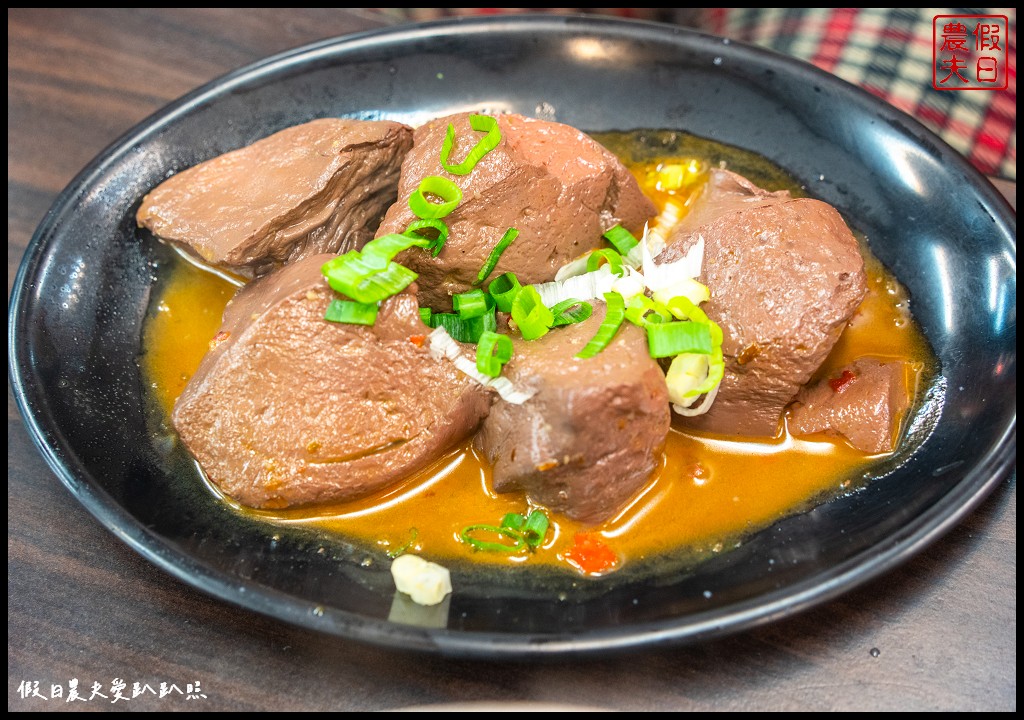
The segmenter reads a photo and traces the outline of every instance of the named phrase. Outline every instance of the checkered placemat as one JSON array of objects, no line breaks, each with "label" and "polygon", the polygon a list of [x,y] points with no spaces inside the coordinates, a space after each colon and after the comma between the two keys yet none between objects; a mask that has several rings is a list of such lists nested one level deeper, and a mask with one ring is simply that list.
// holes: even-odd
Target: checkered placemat
[{"label": "checkered placemat", "polygon": [[[376,8],[365,10],[398,19],[419,21],[450,16],[533,12],[556,13],[588,13],[683,24],[710,33],[759,45],[808,61],[880,97],[920,121],[966,157],[984,174],[1016,181],[1016,8],[770,8],[764,9],[716,8]],[[1005,53],[1007,88],[998,90],[934,90],[933,19],[938,15],[987,15],[1005,15],[1008,19]]]},{"label": "checkered placemat", "polygon": [[[1012,8],[930,8],[748,9],[706,9],[692,19],[709,32],[749,42],[809,61],[880,97],[919,120],[965,156],[983,173],[1016,180],[1016,10]],[[1010,21],[1005,46],[1008,80],[1006,89],[945,91],[933,89],[933,19],[938,15],[980,15],[1004,15]]]}]

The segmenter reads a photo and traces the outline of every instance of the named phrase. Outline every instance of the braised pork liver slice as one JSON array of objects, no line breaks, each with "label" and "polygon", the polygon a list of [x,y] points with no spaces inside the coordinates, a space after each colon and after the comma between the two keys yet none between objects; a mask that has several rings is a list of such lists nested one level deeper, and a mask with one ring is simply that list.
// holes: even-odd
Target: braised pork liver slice
[{"label": "braised pork liver slice", "polygon": [[423,339],[431,331],[421,322],[415,295],[408,291],[384,301],[373,327],[325,322],[323,314],[335,294],[324,281],[319,268],[333,255],[311,256],[249,283],[227,306],[219,334],[176,404],[171,418],[182,441],[210,479],[229,495],[246,506],[277,508],[355,499],[402,480],[434,460],[477,428],[490,406],[490,395],[447,362],[432,360]]},{"label": "braised pork liver slice", "polygon": [[712,299],[702,308],[722,329],[726,368],[717,398],[706,415],[679,418],[680,424],[709,432],[750,436],[777,436],[783,410],[822,363],[867,292],[863,260],[857,241],[838,212],[826,203],[812,199],[791,197],[788,192],[767,193],[731,171],[713,170],[704,190],[692,209],[673,230],[657,262],[677,260],[702,237],[705,244],[702,280],[710,289]]},{"label": "braised pork liver slice", "polygon": [[279,265],[312,254],[357,249],[371,239],[385,211],[395,198],[401,161],[412,145],[412,128],[396,122],[324,118],[287,128],[238,150],[231,151],[171,176],[147,195],[137,213],[137,223],[165,241],[176,244],[211,265],[230,270],[247,277],[262,274]]},{"label": "braised pork liver slice", "polygon": [[595,313],[584,323],[554,329],[540,339],[529,341],[514,338],[514,356],[502,373],[520,387],[537,393],[521,405],[498,401],[475,438],[476,445],[493,465],[493,488],[498,492],[523,490],[531,500],[577,520],[596,523],[612,517],[648,481],[659,461],[671,421],[665,375],[649,354],[644,332],[627,321],[607,349],[587,360],[574,357],[597,331],[604,314],[604,303],[595,303]]},{"label": "braised pork liver slice", "polygon": [[902,419],[909,404],[908,367],[906,362],[883,362],[874,358],[861,358],[813,385],[801,389],[790,411],[788,427],[792,434],[798,436],[822,433],[832,436],[842,436],[854,447],[868,453],[885,453],[893,450]]},{"label": "braised pork liver slice", "polygon": [[454,182],[463,192],[461,203],[443,219],[450,230],[446,244],[436,258],[421,252],[407,252],[396,259],[420,274],[421,303],[441,311],[451,309],[451,294],[469,291],[493,248],[511,226],[520,233],[503,254],[491,278],[511,269],[523,284],[552,281],[559,268],[585,252],[603,245],[602,233],[619,223],[638,236],[656,211],[626,167],[613,154],[579,130],[563,124],[507,114],[496,116],[502,139],[467,175],[451,175],[440,165],[440,153],[449,123],[454,126],[457,140],[450,157],[453,162],[461,161],[484,134],[471,130],[468,112],[431,121],[416,129],[414,146],[403,162],[397,202],[388,211],[376,235],[403,232],[416,218],[407,201],[426,176],[438,176]]}]

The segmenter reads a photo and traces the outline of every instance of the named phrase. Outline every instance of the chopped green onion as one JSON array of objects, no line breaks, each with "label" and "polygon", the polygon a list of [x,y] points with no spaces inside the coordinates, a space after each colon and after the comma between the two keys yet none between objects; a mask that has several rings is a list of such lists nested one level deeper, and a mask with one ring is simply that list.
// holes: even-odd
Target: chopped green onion
[{"label": "chopped green onion", "polygon": [[705,313],[693,302],[689,298],[680,295],[673,298],[667,303],[667,309],[677,318],[683,320],[689,320],[700,323],[709,323],[711,322]]},{"label": "chopped green onion", "polygon": [[431,322],[432,310],[428,307],[419,307],[419,314],[422,322],[427,325],[432,327]]},{"label": "chopped green onion", "polygon": [[627,229],[620,225],[615,225],[603,234],[603,237],[611,243],[620,254],[624,256],[628,254],[630,250],[640,243]]},{"label": "chopped green onion", "polygon": [[389,558],[394,559],[401,555],[416,543],[418,536],[418,530],[414,526],[411,530],[411,536],[409,540],[401,546],[387,552]]},{"label": "chopped green onion", "polygon": [[[516,531],[510,528],[481,524],[466,526],[460,533],[460,539],[477,550],[515,553],[526,545],[526,539]],[[473,537],[473,533],[490,533],[514,541],[512,545],[502,542],[489,541]]]},{"label": "chopped green onion", "polygon": [[623,265],[623,257],[617,252],[609,248],[605,248],[591,253],[587,258],[586,268],[587,272],[592,272],[598,269],[601,265],[606,263],[609,267],[610,271],[617,276],[622,277],[625,272]]},{"label": "chopped green onion", "polygon": [[591,304],[587,302],[574,299],[567,299],[551,307],[550,310],[553,316],[551,327],[555,327],[582,322],[587,319],[592,315],[593,308]]},{"label": "chopped green onion", "polygon": [[549,332],[553,318],[553,314],[543,303],[537,290],[532,286],[524,286],[514,299],[511,311],[512,318],[525,340],[534,340]]},{"label": "chopped green onion", "polygon": [[418,277],[415,272],[392,261],[393,257],[403,250],[416,246],[423,247],[429,245],[430,241],[398,234],[389,234],[368,242],[361,251],[350,251],[323,264],[321,270],[332,289],[359,303],[375,303],[401,292]]},{"label": "chopped green onion", "polygon": [[392,233],[374,239],[369,242],[359,251],[364,261],[378,266],[382,268],[399,253],[411,247],[428,247],[431,241],[426,238]]},{"label": "chopped green onion", "polygon": [[549,525],[549,520],[543,511],[535,508],[530,514],[520,532],[530,547],[535,549],[542,544],[546,535]]},{"label": "chopped green onion", "polygon": [[465,293],[456,294],[452,296],[454,310],[461,318],[465,320],[483,315],[494,306],[494,301],[479,288],[476,288]]},{"label": "chopped green onion", "polygon": [[625,304],[622,296],[617,293],[611,292],[603,294],[606,304],[606,315],[600,327],[593,337],[576,356],[577,358],[586,359],[594,356],[601,352],[614,338],[625,317]]},{"label": "chopped green onion", "polygon": [[[688,415],[695,415],[707,411],[699,408],[692,411],[688,409],[694,400],[701,395],[713,393],[707,396],[713,401],[713,394],[724,375],[724,361],[722,349],[723,333],[717,323],[709,321],[705,325],[710,331],[712,351],[708,354],[681,353],[674,358],[666,374],[666,381],[669,391],[670,401],[677,405],[676,411]],[[705,403],[710,406],[706,398]]]},{"label": "chopped green onion", "polygon": [[526,517],[519,513],[507,513],[502,520],[501,527],[513,529],[519,531],[526,523]]},{"label": "chopped green onion", "polygon": [[325,312],[324,319],[332,322],[372,326],[375,322],[378,311],[378,303],[361,303],[347,300],[333,299]]},{"label": "chopped green onion", "polygon": [[[526,548],[533,550],[542,545],[549,527],[549,519],[542,510],[535,509],[526,517],[519,513],[507,513],[503,518],[500,527],[482,524],[468,526],[461,531],[459,539],[479,550],[512,553]],[[472,535],[486,533],[500,536],[498,541],[482,539]],[[503,539],[511,540],[513,544],[500,541]]]},{"label": "chopped green onion", "polygon": [[669,322],[673,320],[673,315],[668,308],[644,295],[640,294],[630,299],[625,315],[627,320],[641,327],[647,328],[654,324]]},{"label": "chopped green onion", "polygon": [[[409,196],[409,207],[416,216],[423,219],[436,219],[444,217],[451,213],[462,199],[462,191],[454,182],[438,176],[428,176],[421,181],[419,187]],[[444,202],[438,203],[432,202],[425,197],[426,192],[438,197]]]},{"label": "chopped green onion", "polygon": [[428,324],[433,328],[443,327],[454,340],[465,343],[477,343],[484,332],[497,330],[497,321],[494,312],[489,312],[481,316],[465,319],[454,313],[433,313]]},{"label": "chopped green onion", "polygon": [[456,165],[449,164],[449,157],[454,145],[455,137],[455,130],[453,125],[449,123],[440,156],[440,161],[445,170],[456,175],[467,175],[483,157],[498,145],[501,139],[501,134],[496,118],[483,115],[471,115],[469,119],[471,128],[475,131],[487,133],[471,150],[463,161]]},{"label": "chopped green onion", "polygon": [[512,341],[508,336],[491,331],[484,331],[481,335],[478,346],[476,360],[477,369],[482,373],[490,377],[499,377],[503,366],[508,363],[513,354],[513,348]]},{"label": "chopped green onion", "polygon": [[697,395],[709,392],[715,388],[724,377],[724,361],[722,348],[723,334],[719,324],[709,320],[708,325],[711,336],[712,350],[710,354],[708,375],[704,383],[697,387],[693,392]]},{"label": "chopped green onion", "polygon": [[715,392],[724,375],[724,363],[720,349],[711,355],[685,354],[677,355],[673,360],[666,375],[666,380],[670,400],[676,407],[677,412],[686,415],[703,414],[699,411],[684,412],[699,396]]},{"label": "chopped green onion", "polygon": [[[446,242],[449,232],[448,226],[442,221],[438,219],[421,219],[410,223],[402,235],[424,238],[430,241],[428,248],[432,253],[435,258],[438,255]],[[431,240],[419,231],[427,229],[436,229],[438,233],[437,237]]]},{"label": "chopped green onion", "polygon": [[700,393],[695,392],[697,388],[701,386],[708,377],[709,365],[709,355],[680,354],[673,359],[666,373],[666,385],[668,390],[670,402],[685,406],[692,404]]},{"label": "chopped green onion", "polygon": [[710,288],[692,278],[684,277],[679,278],[653,292],[652,297],[659,302],[667,305],[673,298],[681,296],[688,299],[697,306],[710,300]]},{"label": "chopped green onion", "polygon": [[678,321],[667,323],[651,323],[646,328],[650,355],[654,358],[660,358],[669,357],[681,354],[697,354],[710,355],[712,351],[712,340],[709,324],[690,321]]},{"label": "chopped green onion", "polygon": [[483,283],[496,266],[502,254],[518,235],[519,231],[514,228],[509,228],[491,251],[484,265],[479,272],[477,276],[477,284]]},{"label": "chopped green onion", "polygon": [[414,271],[387,260],[382,268],[377,267],[379,258],[370,257],[371,263],[366,263],[358,251],[351,251],[324,263],[321,269],[332,289],[360,303],[375,303],[399,293],[414,281],[418,276]]},{"label": "chopped green onion", "polygon": [[522,287],[515,274],[510,271],[499,276],[488,285],[487,292],[494,300],[499,310],[506,313],[511,312],[513,301],[516,295]]}]

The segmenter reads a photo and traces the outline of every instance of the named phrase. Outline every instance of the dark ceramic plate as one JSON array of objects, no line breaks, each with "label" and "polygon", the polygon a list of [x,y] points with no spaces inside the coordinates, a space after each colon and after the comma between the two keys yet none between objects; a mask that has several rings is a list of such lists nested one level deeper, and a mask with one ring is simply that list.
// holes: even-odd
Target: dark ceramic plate
[{"label": "dark ceramic plate", "polygon": [[[523,657],[629,649],[649,644],[694,642],[778,619],[839,595],[901,563],[954,526],[1015,466],[1015,215],[993,187],[958,155],[915,121],[824,72],[770,53],[668,26],[590,18],[500,17],[410,27],[344,37],[278,56],[218,79],[149,118],[91,163],[61,195],[36,232],[19,272],[10,304],[9,345],[12,384],[33,438],[56,474],[98,519],[141,554],[183,581],[236,605],[317,630],[381,645],[464,656]],[[544,115],[589,131],[675,128],[760,153],[789,171],[815,196],[836,205],[911,293],[913,310],[939,360],[942,372],[914,421],[916,440],[863,490],[784,520],[703,565],[620,574],[615,581],[572,589],[566,580],[528,571],[489,573],[455,567],[455,591],[448,603],[430,612],[393,605],[393,588],[384,559],[312,530],[275,530],[239,516],[197,487],[186,459],[155,442],[149,432],[139,367],[140,333],[165,249],[138,236],[133,217],[142,195],[172,173],[291,125],[321,116],[387,117],[413,123],[452,111],[481,108]]]}]

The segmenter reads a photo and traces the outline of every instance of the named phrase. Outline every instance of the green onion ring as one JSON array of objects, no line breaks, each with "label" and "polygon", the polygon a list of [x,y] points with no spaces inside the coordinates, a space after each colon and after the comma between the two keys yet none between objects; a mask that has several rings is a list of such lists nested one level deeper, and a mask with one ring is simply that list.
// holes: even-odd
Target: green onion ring
[{"label": "green onion ring", "polygon": [[587,263],[586,268],[587,272],[592,272],[598,270],[604,260],[612,273],[620,277],[624,276],[623,260],[622,255],[610,248],[593,251],[587,258]]},{"label": "green onion ring", "polygon": [[621,294],[613,292],[603,294],[607,306],[606,315],[600,327],[593,337],[575,357],[582,359],[586,359],[597,355],[611,342],[625,318],[625,303]]},{"label": "green onion ring", "polygon": [[524,286],[514,299],[511,311],[512,318],[525,340],[535,340],[548,332],[554,319],[551,311],[544,305],[538,292],[533,286]]},{"label": "green onion ring", "polygon": [[440,155],[440,161],[445,170],[456,175],[465,175],[470,173],[475,166],[484,156],[498,145],[501,139],[501,133],[496,119],[492,117],[483,115],[471,115],[469,119],[472,130],[486,133],[469,152],[467,156],[461,163],[454,165],[449,163],[449,157],[454,145],[455,137],[454,125],[449,122]]},{"label": "green onion ring", "polygon": [[433,313],[428,324],[433,328],[443,327],[454,340],[465,343],[477,343],[484,332],[497,330],[497,319],[493,311],[480,316],[464,319],[453,313]]},{"label": "green onion ring", "polygon": [[633,297],[628,304],[625,315],[626,319],[638,326],[646,328],[653,324],[665,323],[673,321],[673,316],[667,307],[644,295],[640,294]]},{"label": "green onion ring", "polygon": [[491,331],[484,331],[480,337],[477,349],[476,362],[477,369],[482,373],[490,377],[499,377],[503,366],[511,360],[513,353],[513,345],[511,340],[508,336]]},{"label": "green onion ring", "polygon": [[724,361],[722,348],[723,334],[719,324],[709,320],[708,324],[710,329],[712,344],[711,358],[709,360],[709,371],[704,383],[686,394],[686,396],[694,396],[710,392],[724,377]]},{"label": "green onion ring", "polygon": [[431,308],[427,307],[419,307],[419,314],[422,322],[427,325],[430,326],[432,316],[433,312]]},{"label": "green onion ring", "polygon": [[604,233],[603,237],[609,241],[622,256],[627,255],[631,249],[638,245],[639,241],[625,228],[621,224],[617,224]]},{"label": "green onion ring", "polygon": [[503,312],[507,313],[511,312],[512,304],[516,295],[522,287],[514,273],[510,272],[506,272],[496,278],[488,285],[487,290],[488,294],[494,299],[498,309]]},{"label": "green onion ring", "polygon": [[574,299],[567,299],[551,307],[550,310],[553,316],[551,327],[555,327],[579,323],[587,319],[592,315],[593,309],[592,305],[588,302]]},{"label": "green onion ring", "polygon": [[[479,550],[513,553],[522,549],[526,544],[525,538],[516,531],[510,528],[481,524],[467,526],[461,530],[460,535],[461,541],[471,545],[474,549]],[[474,531],[480,531],[492,533],[503,536],[513,541],[515,545],[509,545],[504,543],[480,540],[471,536]]]},{"label": "green onion ring", "polygon": [[[410,195],[408,202],[410,208],[415,215],[422,219],[438,219],[446,216],[454,210],[462,199],[462,191],[454,182],[438,176],[428,176],[421,181],[418,188]],[[443,203],[436,203],[429,201],[425,196],[425,192],[442,198]]]},{"label": "green onion ring", "polygon": [[535,549],[542,544],[546,535],[549,525],[549,519],[542,510],[534,509],[526,520],[525,525],[520,531],[530,547]]},{"label": "green onion ring", "polygon": [[324,319],[331,322],[372,326],[375,322],[378,311],[378,303],[361,303],[347,300],[333,299],[325,312]]},{"label": "green onion ring", "polygon": [[685,296],[680,295],[673,298],[667,303],[666,308],[677,318],[702,323],[709,323],[711,322],[705,313],[698,306]]},{"label": "green onion ring", "polygon": [[489,310],[494,307],[494,300],[481,289],[476,288],[464,293],[456,294],[452,296],[453,308],[460,318],[466,320],[484,315]]},{"label": "green onion ring", "polygon": [[359,251],[363,260],[369,263],[379,263],[382,267],[399,253],[411,247],[429,247],[432,241],[421,236],[411,236],[403,234],[391,233],[371,240]]},{"label": "green onion ring", "polygon": [[398,548],[391,550],[386,553],[389,558],[394,559],[403,554],[407,550],[415,544],[418,538],[418,530],[414,526],[411,530],[411,536],[408,541]]},{"label": "green onion ring", "polygon": [[518,531],[525,525],[527,518],[519,513],[507,513],[502,520],[501,527],[509,528]]},{"label": "green onion ring", "polygon": [[497,244],[493,247],[484,265],[478,273],[476,284],[483,283],[496,266],[502,254],[518,235],[519,231],[514,228],[509,228],[504,234]]},{"label": "green onion ring", "polygon": [[[402,234],[406,236],[414,237],[418,239],[426,239],[430,241],[428,248],[432,253],[435,258],[438,255],[446,242],[449,232],[448,226],[442,221],[438,219],[421,219],[411,223]],[[432,240],[421,234],[420,231],[426,229],[436,229],[438,232],[438,236]]]}]

